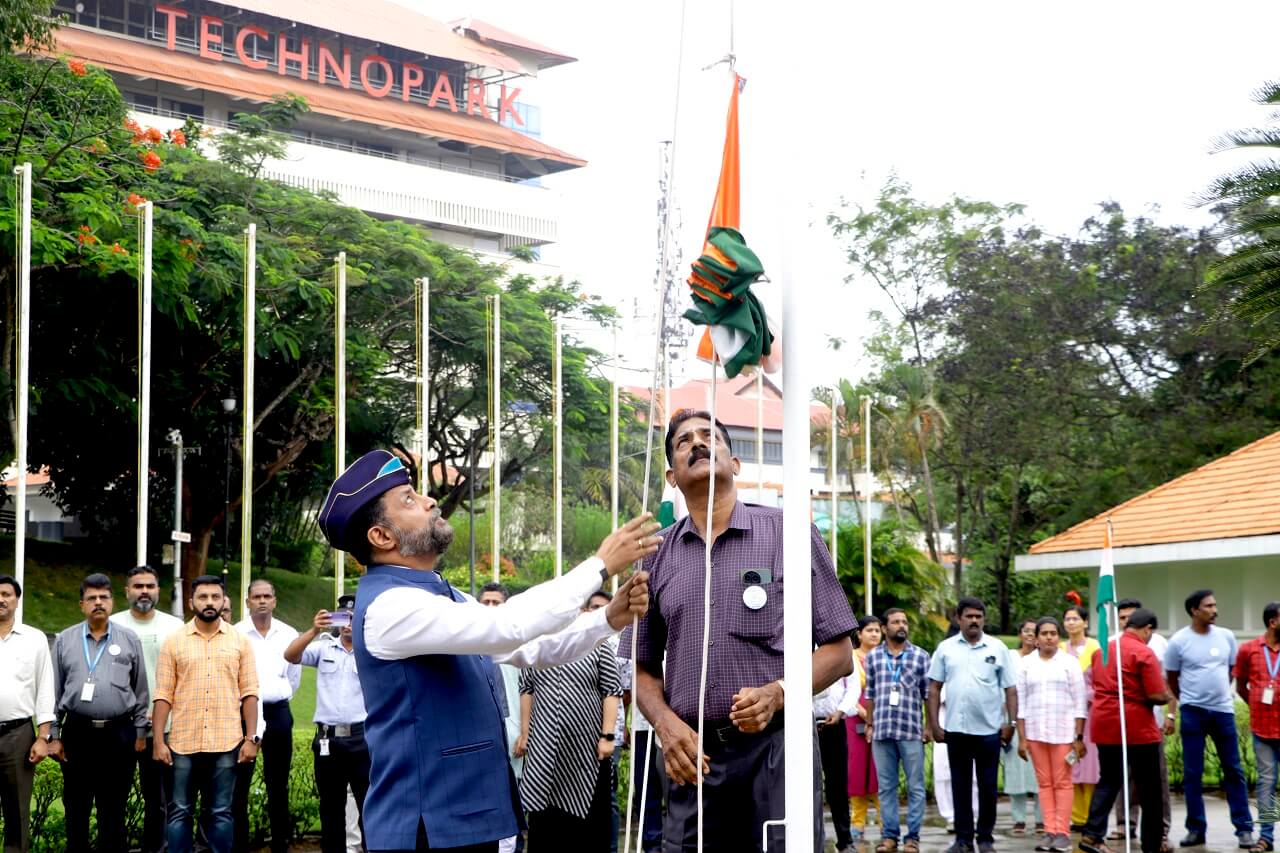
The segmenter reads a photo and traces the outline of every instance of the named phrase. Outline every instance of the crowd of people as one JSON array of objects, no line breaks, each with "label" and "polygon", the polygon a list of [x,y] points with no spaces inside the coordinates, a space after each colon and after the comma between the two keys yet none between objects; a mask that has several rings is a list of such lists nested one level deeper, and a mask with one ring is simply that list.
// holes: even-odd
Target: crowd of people
[{"label": "crowd of people", "polygon": [[[127,609],[115,611],[110,578],[93,573],[80,584],[82,620],[53,639],[14,620],[22,589],[13,577],[0,576],[0,793],[7,850],[26,850],[34,765],[50,758],[62,764],[67,850],[88,851],[92,809],[96,808],[98,850],[126,850],[125,800],[137,769],[144,801],[144,851],[246,850],[251,782],[260,752],[271,850],[286,851],[293,828],[288,801],[294,725],[292,703],[304,665],[318,673],[311,745],[324,853],[359,845],[370,851],[618,850],[619,749],[631,748],[640,847],[646,853],[698,850],[731,851],[782,849],[785,685],[783,680],[781,511],[739,501],[729,432],[705,412],[681,411],[670,420],[666,437],[667,479],[682,492],[691,514],[660,533],[647,516],[631,520],[604,539],[594,558],[515,597],[501,583],[486,584],[476,600],[455,590],[435,568],[454,535],[432,498],[418,494],[401,459],[383,450],[364,455],[335,481],[317,519],[325,538],[367,567],[356,593],[317,613],[303,633],[275,618],[276,590],[263,578],[250,583],[243,621],[230,623],[231,599],[218,576],[201,576],[190,585],[189,623],[158,611],[158,574],[145,565],[127,573]],[[1243,645],[1217,625],[1213,591],[1197,590],[1185,600],[1191,624],[1164,640],[1154,614],[1133,599],[1118,602],[1121,633],[1104,648],[1088,636],[1088,612],[1079,607],[1020,624],[1015,650],[987,632],[984,602],[962,597],[951,633],[930,652],[912,643],[908,614],[900,608],[855,619],[821,537],[812,529],[812,683],[790,688],[813,693],[814,850],[823,849],[825,796],[840,852],[874,841],[876,853],[918,853],[926,807],[926,744],[932,743],[935,800],[955,837],[948,853],[992,853],[1001,767],[1017,836],[1037,833],[1037,851],[1071,851],[1109,853],[1108,842],[1132,833],[1146,853],[1172,850],[1164,737],[1181,735],[1187,808],[1185,848],[1205,844],[1203,784],[1205,740],[1213,738],[1239,846],[1252,851],[1272,851],[1280,741],[1280,603],[1265,606],[1266,634]],[[1256,839],[1235,732],[1234,691],[1249,704],[1258,775],[1259,834]],[[713,565],[710,630],[704,647],[703,572],[709,538]],[[643,565],[611,596],[606,582],[639,562]]]}]

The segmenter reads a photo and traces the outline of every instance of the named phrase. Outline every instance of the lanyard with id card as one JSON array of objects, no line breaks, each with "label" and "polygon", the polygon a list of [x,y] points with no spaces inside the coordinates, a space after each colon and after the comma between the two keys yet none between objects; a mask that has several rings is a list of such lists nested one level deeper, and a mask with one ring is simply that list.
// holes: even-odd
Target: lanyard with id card
[{"label": "lanyard with id card", "polygon": [[1276,659],[1273,664],[1270,651],[1264,643],[1262,649],[1270,681],[1267,686],[1263,689],[1261,697],[1261,703],[1265,705],[1270,705],[1274,704],[1274,688],[1277,680],[1277,676],[1280,675],[1280,654],[1277,655]]},{"label": "lanyard with id card", "polygon": [[98,649],[97,654],[91,659],[89,650],[88,633],[82,634],[83,650],[88,674],[80,696],[80,702],[91,702],[94,696],[95,686],[93,680],[93,674],[110,642],[110,627],[107,633]]},{"label": "lanyard with id card", "polygon": [[889,700],[890,707],[898,707],[901,701],[901,696],[900,685],[903,666],[903,659],[905,653],[895,658],[889,655],[892,678],[890,687]]}]

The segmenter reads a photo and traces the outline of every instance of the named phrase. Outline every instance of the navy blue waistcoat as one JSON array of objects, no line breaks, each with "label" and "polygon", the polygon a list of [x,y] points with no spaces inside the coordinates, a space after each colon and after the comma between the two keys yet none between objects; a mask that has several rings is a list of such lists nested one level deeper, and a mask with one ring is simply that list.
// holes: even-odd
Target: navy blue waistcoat
[{"label": "navy blue waistcoat", "polygon": [[395,595],[397,589],[416,587],[460,601],[464,599],[436,573],[386,565],[371,566],[358,585],[352,633],[366,709],[365,735],[371,758],[370,784],[362,816],[368,850],[414,850],[420,821],[432,848],[472,845],[514,836],[518,830],[514,781],[507,758],[505,730],[492,661],[486,656],[436,654],[386,661],[370,655],[364,642],[364,618],[367,608],[380,593]]}]

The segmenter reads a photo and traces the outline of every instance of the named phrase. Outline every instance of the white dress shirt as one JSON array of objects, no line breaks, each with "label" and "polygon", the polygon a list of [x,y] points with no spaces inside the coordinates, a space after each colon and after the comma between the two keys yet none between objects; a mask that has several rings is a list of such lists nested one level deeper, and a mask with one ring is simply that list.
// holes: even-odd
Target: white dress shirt
[{"label": "white dress shirt", "polygon": [[341,641],[325,632],[304,649],[301,659],[301,666],[311,666],[317,669],[315,710],[313,719],[315,723],[329,725],[347,725],[353,723],[363,723],[367,718],[354,650],[348,651]]},{"label": "white dress shirt", "polygon": [[273,617],[265,638],[258,630],[250,618],[242,619],[235,627],[248,637],[254,653],[259,679],[259,703],[262,704],[289,700],[300,685],[301,665],[290,664],[284,659],[283,652],[300,635],[294,628]]},{"label": "white dress shirt", "polygon": [[543,668],[577,660],[615,633],[607,621],[605,608],[582,614],[581,606],[601,585],[602,560],[593,556],[566,574],[512,597],[500,607],[486,607],[465,594],[466,601],[458,602],[419,587],[396,587],[378,595],[367,607],[364,619],[364,640],[369,653],[378,658],[391,661],[426,654],[490,655],[496,663],[520,667]]},{"label": "white dress shirt", "polygon": [[841,711],[845,717],[854,716],[861,694],[860,680],[855,674],[838,679],[812,698],[814,720],[824,720],[837,710]]},{"label": "white dress shirt", "polygon": [[7,636],[0,638],[0,722],[34,718],[38,725],[54,722],[55,717],[55,695],[52,662],[47,639],[42,632],[30,626],[15,623]]}]

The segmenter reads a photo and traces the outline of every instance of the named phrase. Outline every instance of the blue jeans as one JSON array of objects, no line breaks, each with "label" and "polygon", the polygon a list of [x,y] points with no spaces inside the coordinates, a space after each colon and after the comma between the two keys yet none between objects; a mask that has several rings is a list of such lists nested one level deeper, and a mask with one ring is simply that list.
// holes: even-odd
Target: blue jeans
[{"label": "blue jeans", "polygon": [[1256,788],[1256,795],[1261,839],[1274,843],[1274,821],[1278,812],[1276,796],[1277,776],[1277,767],[1280,762],[1280,740],[1264,739],[1254,735],[1253,742],[1258,776]]},{"label": "blue jeans", "polygon": [[1183,705],[1180,709],[1184,767],[1184,789],[1187,812],[1185,826],[1189,832],[1203,834],[1207,826],[1203,797],[1203,780],[1205,741],[1208,736],[1213,739],[1222,770],[1223,787],[1226,791],[1231,819],[1236,832],[1253,832],[1246,785],[1239,754],[1234,714],[1214,711],[1194,706]]},{"label": "blue jeans", "polygon": [[230,853],[233,844],[234,828],[232,805],[238,749],[222,753],[172,754],[173,766],[173,788],[168,807],[166,833],[169,853],[189,853],[193,848],[193,815],[197,793],[202,797],[203,809],[207,810],[207,841],[212,853]]},{"label": "blue jeans", "polygon": [[907,830],[905,839],[919,840],[925,808],[924,754],[923,741],[917,740],[873,740],[872,747],[877,774],[879,807],[882,824],[882,838],[898,841],[900,837],[899,812],[899,767],[900,763],[907,782],[908,792]]}]

